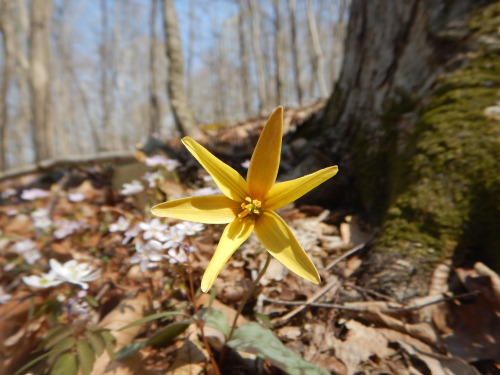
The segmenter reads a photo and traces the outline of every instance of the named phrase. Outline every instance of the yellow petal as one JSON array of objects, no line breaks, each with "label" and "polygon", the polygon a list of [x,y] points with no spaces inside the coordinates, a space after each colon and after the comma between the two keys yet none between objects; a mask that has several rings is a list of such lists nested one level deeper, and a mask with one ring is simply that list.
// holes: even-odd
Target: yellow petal
[{"label": "yellow petal", "polygon": [[213,178],[215,182],[224,195],[236,201],[243,202],[248,195],[248,191],[247,184],[243,177],[235,170],[220,160],[212,154],[205,148],[195,141],[188,137],[184,137],[182,140],[183,143],[190,152]]},{"label": "yellow petal", "polygon": [[256,220],[255,229],[255,233],[262,244],[271,254],[274,257],[290,270],[300,276],[316,284],[320,283],[320,277],[314,265],[308,256],[298,242],[288,226],[281,217],[272,211],[264,211]]},{"label": "yellow petal", "polygon": [[267,192],[275,182],[278,171],[280,160],[283,125],[283,107],[278,107],[269,118],[260,136],[253,154],[251,160],[247,175],[248,188],[252,199],[262,200],[265,196]]},{"label": "yellow petal", "polygon": [[320,170],[314,173],[292,180],[279,183],[272,186],[263,202],[263,208],[267,210],[274,210],[292,202],[299,198],[335,175],[338,171],[338,166],[332,166]]},{"label": "yellow petal", "polygon": [[209,195],[203,196],[186,198],[165,202],[157,205],[151,208],[151,212],[156,216],[173,218],[209,224],[221,224],[230,223],[237,215],[241,210],[240,203],[234,201],[223,195]]},{"label": "yellow petal", "polygon": [[253,230],[254,226],[254,219],[248,216],[242,219],[237,218],[229,224],[226,227],[222,235],[216,250],[203,276],[201,284],[201,290],[204,292],[208,292],[212,286],[215,280],[226,263],[232,255],[247,238],[249,237]]}]

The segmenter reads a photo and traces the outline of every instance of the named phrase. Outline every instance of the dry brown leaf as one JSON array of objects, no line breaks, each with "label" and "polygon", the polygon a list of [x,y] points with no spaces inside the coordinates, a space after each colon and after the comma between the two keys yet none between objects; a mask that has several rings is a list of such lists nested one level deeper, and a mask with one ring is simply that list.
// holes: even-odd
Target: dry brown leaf
[{"label": "dry brown leaf", "polygon": [[354,374],[361,363],[367,361],[374,355],[383,358],[387,357],[395,351],[388,347],[388,341],[386,337],[375,328],[368,327],[354,320],[348,320],[345,325],[348,330],[344,340],[334,338],[333,347],[335,351],[335,357],[342,361],[348,370],[347,374]]},{"label": "dry brown leaf", "polygon": [[[109,329],[111,333],[116,339],[116,350],[132,342],[135,337],[141,332],[142,325],[133,326],[123,330],[121,328],[143,317],[145,311],[149,309],[151,302],[146,293],[141,293],[133,298],[123,300],[119,305],[102,319],[99,325],[104,328]],[[96,360],[91,375],[99,375],[103,374],[112,375],[122,375],[141,374],[136,370],[140,370],[141,362],[135,357],[131,360],[122,362],[112,361],[106,351]]]}]

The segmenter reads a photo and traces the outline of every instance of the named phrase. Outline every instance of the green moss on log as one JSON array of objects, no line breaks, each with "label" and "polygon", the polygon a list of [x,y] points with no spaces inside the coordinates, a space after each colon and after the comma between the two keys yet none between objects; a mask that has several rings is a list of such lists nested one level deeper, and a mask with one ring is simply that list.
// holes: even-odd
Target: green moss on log
[{"label": "green moss on log", "polygon": [[408,175],[395,172],[401,187],[401,181],[411,181],[397,196],[388,210],[382,226],[379,247],[385,251],[395,251],[406,257],[417,257],[430,265],[453,255],[459,262],[468,258],[484,261],[500,272],[500,120],[485,115],[485,108],[497,105],[500,100],[500,39],[497,34],[500,23],[500,5],[496,3],[484,8],[473,17],[470,23],[473,41],[478,48],[468,54],[466,63],[459,69],[440,78],[431,100],[422,112],[413,136],[416,141],[414,157],[410,160]]}]

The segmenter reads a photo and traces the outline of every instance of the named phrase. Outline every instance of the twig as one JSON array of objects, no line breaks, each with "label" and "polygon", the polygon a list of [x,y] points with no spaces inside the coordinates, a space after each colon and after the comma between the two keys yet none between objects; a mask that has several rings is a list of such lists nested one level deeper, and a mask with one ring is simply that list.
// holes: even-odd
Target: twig
[{"label": "twig", "polygon": [[339,280],[336,276],[332,276],[332,278],[326,285],[313,295],[306,300],[308,301],[303,302],[295,309],[288,313],[282,317],[273,320],[273,325],[275,326],[280,325],[292,318],[294,316],[301,312],[308,306],[315,302],[331,289],[335,286],[339,287],[340,283]]},{"label": "twig", "polygon": [[371,236],[367,241],[356,246],[354,248],[343,254],[337,258],[332,262],[325,267],[325,270],[329,270],[346,258],[363,249],[371,243],[372,243],[378,233],[378,231],[374,231]]},{"label": "twig", "polygon": [[380,312],[387,313],[394,313],[392,314],[399,313],[408,312],[418,310],[437,303],[445,302],[453,300],[459,300],[463,298],[480,295],[482,293],[479,291],[470,292],[457,295],[448,297],[437,298],[436,300],[430,301],[420,305],[413,306],[396,309],[383,310]]},{"label": "twig", "polygon": [[[359,312],[367,312],[370,310],[356,307],[351,307],[343,305],[336,304],[312,302],[304,301],[286,301],[269,298],[264,296],[263,299],[264,301],[277,304],[299,306],[303,308],[309,306],[343,310]],[[465,293],[453,296],[439,298],[435,300],[427,302],[423,304],[415,306],[401,308],[385,309],[379,311],[386,314],[394,314],[413,311],[421,309],[431,305],[452,300],[457,300],[468,297],[480,295],[482,293],[478,291],[473,292]]]}]

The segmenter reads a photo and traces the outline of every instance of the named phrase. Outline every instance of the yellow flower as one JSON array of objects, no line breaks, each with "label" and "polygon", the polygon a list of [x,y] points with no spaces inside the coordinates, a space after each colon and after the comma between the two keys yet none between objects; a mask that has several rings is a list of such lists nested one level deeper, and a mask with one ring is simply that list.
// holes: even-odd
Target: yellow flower
[{"label": "yellow flower", "polygon": [[217,158],[202,146],[187,136],[181,141],[212,177],[223,194],[184,198],[155,205],[151,210],[154,215],[209,224],[228,224],[224,230],[216,250],[203,276],[201,287],[202,292],[208,292],[218,275],[228,260],[237,249],[250,235],[254,231],[262,244],[271,255],[296,274],[316,284],[321,280],[315,267],[283,219],[273,211],[294,201],[336,174],[338,170],[337,166],[328,167],[294,180],[275,183],[279,167],[283,126],[283,109],[279,106],[270,117],[261,134],[251,160],[246,180],[235,170]]}]

